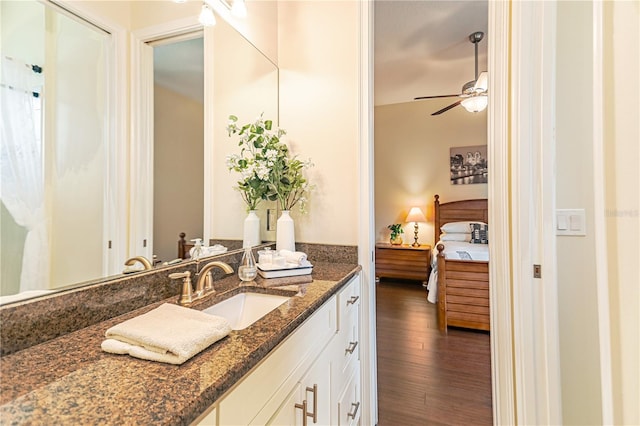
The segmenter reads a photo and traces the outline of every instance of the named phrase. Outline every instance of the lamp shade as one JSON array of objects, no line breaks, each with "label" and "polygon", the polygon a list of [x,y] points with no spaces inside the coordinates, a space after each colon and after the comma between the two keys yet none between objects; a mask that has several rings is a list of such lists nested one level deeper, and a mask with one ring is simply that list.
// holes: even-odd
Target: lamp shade
[{"label": "lamp shade", "polygon": [[420,208],[418,207],[412,207],[409,213],[406,218],[406,222],[426,222],[427,220],[424,214]]}]

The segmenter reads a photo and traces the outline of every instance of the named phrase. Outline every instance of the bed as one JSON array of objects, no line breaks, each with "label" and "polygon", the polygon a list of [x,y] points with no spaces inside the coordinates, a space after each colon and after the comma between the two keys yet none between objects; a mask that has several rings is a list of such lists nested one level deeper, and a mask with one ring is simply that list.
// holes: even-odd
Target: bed
[{"label": "bed", "polygon": [[454,226],[461,222],[473,222],[488,223],[487,199],[479,199],[439,203],[439,195],[435,195],[434,205],[435,221],[435,247],[432,265],[433,271],[429,281],[429,300],[437,303],[438,317],[438,328],[446,334],[448,326],[452,326],[489,331],[490,327],[489,304],[489,271],[488,244],[474,244],[462,241],[441,241],[442,236],[439,230],[447,223]]}]

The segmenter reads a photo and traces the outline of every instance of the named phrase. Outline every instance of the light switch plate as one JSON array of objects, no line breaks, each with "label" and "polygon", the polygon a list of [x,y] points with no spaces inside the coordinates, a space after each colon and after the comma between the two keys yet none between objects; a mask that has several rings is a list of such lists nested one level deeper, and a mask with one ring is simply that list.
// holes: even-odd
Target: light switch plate
[{"label": "light switch plate", "polygon": [[277,218],[276,217],[276,210],[274,209],[267,209],[267,231],[275,231]]},{"label": "light switch plate", "polygon": [[585,209],[556,209],[556,235],[569,236],[586,236],[586,230]]}]

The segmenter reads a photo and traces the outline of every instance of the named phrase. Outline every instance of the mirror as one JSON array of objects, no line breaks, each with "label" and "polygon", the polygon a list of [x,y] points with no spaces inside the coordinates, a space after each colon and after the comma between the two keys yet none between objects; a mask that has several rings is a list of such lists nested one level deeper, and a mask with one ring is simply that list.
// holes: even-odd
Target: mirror
[{"label": "mirror", "polygon": [[[216,140],[207,142],[216,144],[223,143],[234,148],[226,135],[226,130],[220,128],[219,122],[225,125],[228,113],[245,114],[236,108],[237,102],[245,102],[250,99],[251,108],[255,108],[259,111],[265,109],[260,106],[262,98],[277,112],[277,67],[248,41],[220,18],[215,32],[216,42],[212,46],[217,79],[214,84],[214,95],[216,103],[213,120],[215,128]],[[53,271],[63,267],[75,273],[64,281],[56,282],[49,280],[31,280],[30,282],[42,282],[44,291],[55,291],[122,277],[119,273],[123,269],[124,257],[120,256],[109,263],[105,258],[103,246],[109,244],[103,237],[106,233],[105,228],[100,226],[101,222],[108,222],[106,218],[90,229],[100,235],[96,237],[86,238],[84,233],[63,235],[63,239],[58,242],[54,240],[58,232],[50,234],[47,243],[57,255],[51,258],[49,269]],[[21,261],[17,260],[24,250],[24,242],[26,238],[26,232],[18,227],[4,227],[12,216],[3,203],[0,212],[2,216],[2,250],[0,254],[2,262],[2,275],[0,283],[0,295],[9,295],[21,290],[16,283],[21,281],[15,277],[21,274]],[[269,68],[272,78],[261,82],[261,87],[272,86],[264,90],[256,91],[256,79],[246,69],[238,73],[238,63],[245,60],[252,64],[260,64],[261,68]],[[6,25],[5,20],[10,21],[10,16],[7,12],[9,4],[32,4],[45,9],[43,3],[34,2],[1,2],[2,12],[2,50],[4,55],[8,31],[16,26]],[[75,191],[76,186],[69,184],[65,179],[57,184],[65,200],[77,199],[82,204],[85,191],[80,198]],[[105,164],[94,159],[94,163],[84,164],[77,164],[72,161],[61,158],[62,163],[70,163],[70,169],[76,172],[84,170],[94,172],[100,167],[93,167],[96,163]],[[73,118],[67,126],[75,129],[81,119],[85,123],[89,123],[71,104],[66,112],[68,117]],[[62,217],[72,230],[79,219],[72,211],[66,211]],[[175,253],[171,258],[177,257],[177,244],[178,234],[167,230],[168,240],[172,240]],[[92,137],[90,142],[81,149],[92,152],[109,149],[107,147],[97,148],[92,143],[97,139]],[[110,220],[120,226],[126,226],[128,219],[120,217],[111,217]],[[94,261],[103,263],[99,270],[84,268]],[[87,249],[95,243],[98,245],[98,252],[87,255]],[[93,120],[95,124],[94,130],[105,131],[108,126],[97,123]],[[232,111],[218,107],[218,101],[233,106]],[[46,65],[53,71],[64,70],[57,62],[53,65]],[[82,214],[95,220],[99,212],[94,211]],[[230,76],[234,79],[226,83],[218,79],[223,75]],[[90,203],[84,202],[85,206],[100,210],[107,210]],[[74,147],[66,147],[59,150],[61,154],[65,152],[73,151]],[[177,164],[173,171],[188,167],[188,164]],[[41,22],[23,23],[26,30],[31,31],[27,25],[34,25]],[[260,112],[247,112],[247,117],[253,117]],[[103,190],[100,199],[109,199]],[[107,40],[110,35],[98,29]],[[242,79],[243,75],[250,79],[243,84]],[[219,141],[219,135],[224,133],[224,141]],[[104,76],[94,69],[97,78]],[[101,182],[104,190],[105,182],[103,173]],[[102,61],[108,61],[109,55],[104,55]],[[188,235],[188,238],[195,238],[201,235]],[[53,216],[48,215],[46,220],[54,220]],[[225,160],[221,160],[215,167],[219,167]],[[142,254],[132,250],[132,254]],[[74,254],[73,250],[81,250]],[[234,97],[234,90],[238,96]],[[41,291],[34,288],[34,292]],[[245,91],[248,86],[251,90]]]},{"label": "mirror", "polygon": [[194,38],[184,37],[165,39],[158,43],[153,43],[154,104],[153,195],[153,253],[160,262],[170,261],[177,257],[176,240],[180,232],[185,232],[188,238],[203,238],[204,184],[204,40],[201,33],[196,33]]},{"label": "mirror", "polygon": [[1,2],[2,36],[2,179],[1,188],[2,266],[1,295],[49,290],[109,274],[110,251],[105,250],[105,227],[108,220],[108,164],[110,141],[107,111],[109,34],[86,22],[61,12],[49,4],[34,2]]}]

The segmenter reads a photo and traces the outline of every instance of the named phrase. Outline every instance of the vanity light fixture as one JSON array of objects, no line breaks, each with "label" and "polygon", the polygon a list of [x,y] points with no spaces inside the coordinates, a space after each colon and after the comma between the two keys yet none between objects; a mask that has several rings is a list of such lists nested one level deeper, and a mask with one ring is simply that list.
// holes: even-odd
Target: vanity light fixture
[{"label": "vanity light fixture", "polygon": [[213,11],[205,1],[203,4],[198,20],[202,25],[208,27],[216,25],[216,19]]},{"label": "vanity light fixture", "polygon": [[234,0],[231,8],[231,12],[233,16],[240,18],[246,18],[247,14],[247,10],[245,2],[245,0]]},{"label": "vanity light fixture", "polygon": [[409,213],[406,218],[405,222],[414,222],[414,243],[411,245],[414,247],[419,247],[420,245],[418,242],[418,228],[419,230],[418,222],[426,222],[427,220],[422,210],[418,207],[412,207]]}]

